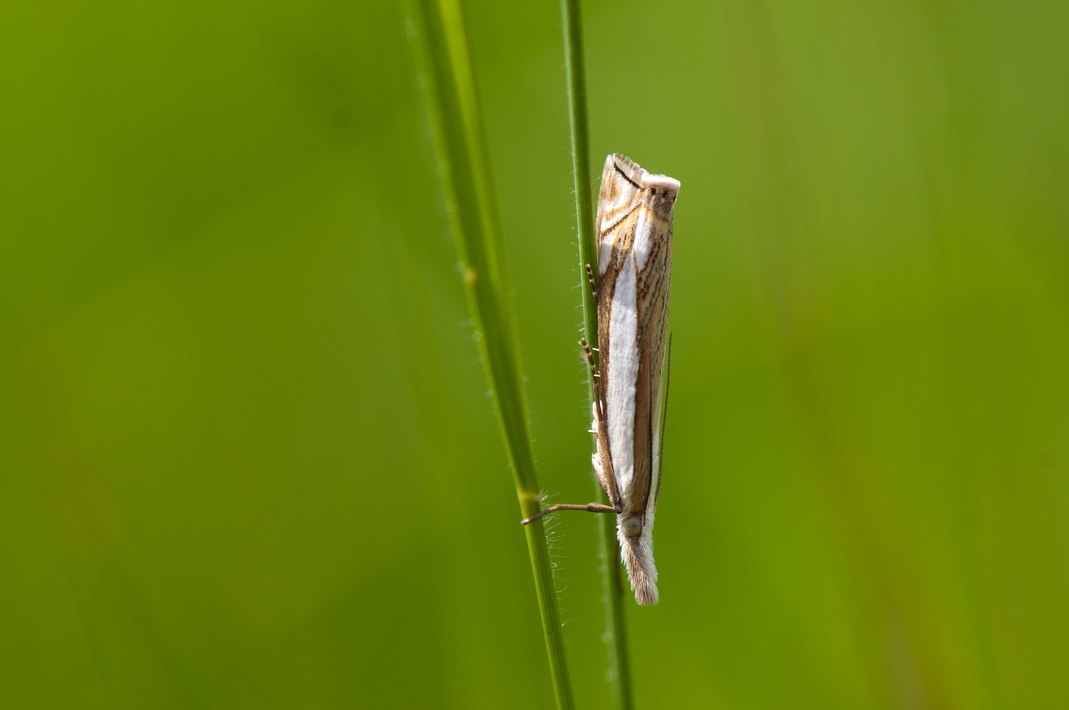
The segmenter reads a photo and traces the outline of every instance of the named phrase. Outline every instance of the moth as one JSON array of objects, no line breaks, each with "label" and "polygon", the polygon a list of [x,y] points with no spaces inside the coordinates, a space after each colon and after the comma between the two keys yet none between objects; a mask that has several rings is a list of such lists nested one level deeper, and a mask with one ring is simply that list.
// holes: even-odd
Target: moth
[{"label": "moth", "polygon": [[596,295],[598,328],[597,363],[585,340],[581,340],[593,373],[594,393],[592,433],[597,444],[592,466],[610,504],[557,504],[522,522],[526,523],[558,510],[579,510],[617,514],[617,536],[636,601],[642,605],[658,603],[657,572],[653,557],[652,529],[661,480],[664,421],[667,402],[666,332],[670,286],[674,206],[681,183],[672,177],[650,174],[623,154],[608,155],[603,171],[595,226],[597,237],[597,270],[586,267]]}]

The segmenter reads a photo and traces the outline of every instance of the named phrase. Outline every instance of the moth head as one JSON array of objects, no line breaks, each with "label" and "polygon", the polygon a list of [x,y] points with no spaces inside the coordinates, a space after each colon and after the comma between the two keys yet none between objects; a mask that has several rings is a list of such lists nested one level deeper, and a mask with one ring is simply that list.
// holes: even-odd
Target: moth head
[{"label": "moth head", "polygon": [[643,526],[641,517],[637,516],[632,516],[625,519],[620,522],[620,529],[623,534],[628,537],[637,537],[641,534]]},{"label": "moth head", "polygon": [[679,180],[662,175],[654,175],[646,174],[642,181],[642,185],[646,202],[653,212],[663,218],[670,218],[680,186]]}]

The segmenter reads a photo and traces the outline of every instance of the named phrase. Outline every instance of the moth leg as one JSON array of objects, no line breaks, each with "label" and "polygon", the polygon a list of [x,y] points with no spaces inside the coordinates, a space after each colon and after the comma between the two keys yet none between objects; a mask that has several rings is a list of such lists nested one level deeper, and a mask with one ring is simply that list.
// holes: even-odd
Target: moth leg
[{"label": "moth leg", "polygon": [[594,275],[592,268],[590,264],[585,264],[584,266],[586,271],[587,279],[590,285],[592,293],[596,302],[597,299],[597,290],[596,283]]},{"label": "moth leg", "polygon": [[587,504],[558,504],[550,506],[544,509],[537,514],[521,521],[521,525],[526,525],[537,520],[550,513],[566,510],[573,510],[600,513],[618,513],[614,507],[598,503],[591,503]]},{"label": "moth leg", "polygon": [[580,338],[579,343],[583,349],[591,374],[595,406],[597,407],[599,418],[604,422],[604,414],[603,401],[601,395],[601,388],[600,384],[601,376],[596,365],[592,354],[593,350],[589,345],[585,338]]},{"label": "moth leg", "polygon": [[618,514],[622,512],[622,501],[619,496],[612,466],[611,460],[606,460],[603,465],[601,457],[609,451],[608,441],[605,434],[606,420],[606,414],[605,403],[602,395],[601,376],[593,357],[592,351],[585,339],[580,339],[580,344],[583,349],[592,374],[593,398],[592,404],[594,419],[590,432],[594,435],[597,446],[597,453],[592,455],[592,464],[598,481],[615,510]]}]

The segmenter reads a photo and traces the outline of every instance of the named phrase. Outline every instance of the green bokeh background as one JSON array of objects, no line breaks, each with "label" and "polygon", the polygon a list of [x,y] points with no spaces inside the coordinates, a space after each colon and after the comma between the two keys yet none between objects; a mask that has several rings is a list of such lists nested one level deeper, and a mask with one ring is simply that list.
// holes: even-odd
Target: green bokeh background
[{"label": "green bokeh background", "polygon": [[[401,7],[389,2],[7,2],[0,9],[0,698],[3,708],[549,707],[552,696],[519,511],[469,322]],[[1069,160],[1069,5],[1059,2],[597,2],[584,4],[595,166],[613,150],[679,179],[672,308],[673,390],[656,538],[662,605],[628,609],[637,701],[645,708],[1069,708]],[[587,502],[592,492],[584,369],[575,344],[581,322],[558,5],[478,1],[465,5],[472,53],[488,127],[512,271],[541,484],[556,502]],[[579,707],[609,706],[594,519],[560,516],[551,530],[572,675]]]}]

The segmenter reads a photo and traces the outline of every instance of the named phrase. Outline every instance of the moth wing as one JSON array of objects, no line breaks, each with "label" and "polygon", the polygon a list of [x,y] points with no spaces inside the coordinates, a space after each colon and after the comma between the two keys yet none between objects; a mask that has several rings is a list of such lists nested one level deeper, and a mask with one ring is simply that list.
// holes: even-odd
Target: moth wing
[{"label": "moth wing", "polygon": [[636,305],[639,337],[638,342],[639,371],[636,379],[634,435],[634,468],[626,498],[633,512],[643,512],[648,524],[652,528],[653,511],[659,486],[660,422],[663,404],[668,309],[672,258],[672,210],[679,181],[659,175],[646,175],[643,181],[642,203],[635,226],[632,249],[638,274]]},{"label": "moth wing", "polygon": [[641,190],[647,172],[626,156],[611,153],[606,159],[601,180],[595,225],[595,231],[598,243],[598,276],[604,275],[612,251],[613,239],[605,239],[605,233],[613,229],[620,219],[632,211],[636,204],[636,198]]}]

